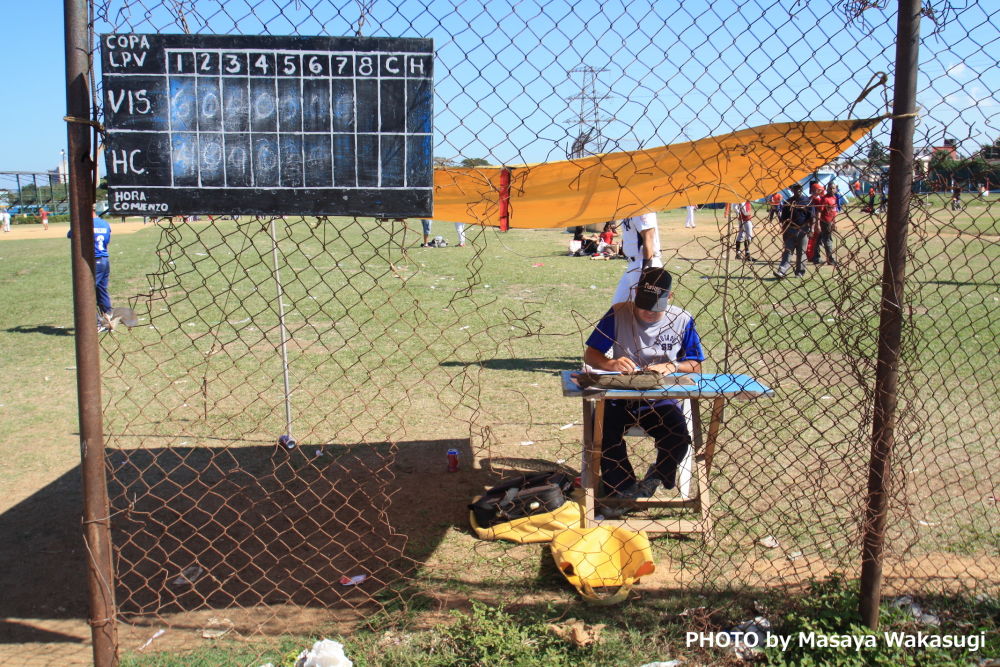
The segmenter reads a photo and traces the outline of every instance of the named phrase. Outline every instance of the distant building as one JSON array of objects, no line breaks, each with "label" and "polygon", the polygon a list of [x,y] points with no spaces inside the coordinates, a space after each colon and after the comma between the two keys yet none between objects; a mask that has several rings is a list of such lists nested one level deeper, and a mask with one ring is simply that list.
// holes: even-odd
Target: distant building
[{"label": "distant building", "polygon": [[957,142],[955,139],[951,139],[945,138],[940,146],[935,146],[931,147],[931,154],[942,152],[947,153],[950,159],[958,159]]},{"label": "distant building", "polygon": [[1000,138],[992,144],[983,146],[977,155],[990,163],[994,163],[1000,161]]}]

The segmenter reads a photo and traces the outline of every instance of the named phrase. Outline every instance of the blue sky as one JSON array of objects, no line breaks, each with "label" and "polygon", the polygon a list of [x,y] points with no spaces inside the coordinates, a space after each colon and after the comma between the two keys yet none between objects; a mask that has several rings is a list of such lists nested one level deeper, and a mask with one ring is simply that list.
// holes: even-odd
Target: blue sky
[{"label": "blue sky", "polygon": [[[845,117],[852,102],[876,71],[892,72],[894,15],[870,10],[866,25],[846,25],[844,16],[829,9],[833,1],[747,0],[739,10],[734,2],[622,0],[555,0],[547,2],[446,2],[442,0],[374,0],[363,34],[433,37],[437,53],[435,114],[436,154],[443,157],[483,157],[494,164],[561,160],[576,130],[572,123],[579,104],[568,99],[579,93],[579,83],[567,71],[584,64],[600,69],[600,92],[608,94],[601,104],[609,150],[661,145],[771,122]],[[65,144],[62,6],[57,0],[11,3],[5,9],[5,56],[0,63],[0,80],[8,94],[0,112],[0,171],[53,169]],[[937,144],[947,134],[959,140],[964,153],[1000,136],[1000,113],[995,91],[1000,90],[1000,69],[987,54],[1000,48],[1000,15],[971,2],[954,16],[941,35],[930,35],[932,24],[924,20],[919,101],[924,110],[916,144]],[[186,21],[193,32],[241,33],[302,34],[353,34],[359,14],[355,0],[187,0]],[[152,0],[107,0],[101,3],[98,31],[182,32],[179,19]],[[878,115],[886,110],[881,89],[856,106],[854,117]],[[882,123],[875,136],[887,143],[889,123]]]}]

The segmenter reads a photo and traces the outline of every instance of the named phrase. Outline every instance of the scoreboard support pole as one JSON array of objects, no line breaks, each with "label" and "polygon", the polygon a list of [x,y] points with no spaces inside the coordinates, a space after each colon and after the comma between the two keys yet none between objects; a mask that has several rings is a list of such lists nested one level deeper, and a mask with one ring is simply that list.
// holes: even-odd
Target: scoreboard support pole
[{"label": "scoreboard support pole", "polygon": [[274,274],[276,286],[279,321],[280,351],[282,361],[285,416],[285,434],[290,441],[294,442],[290,395],[290,389],[289,368],[287,352],[287,332],[285,320],[283,300],[283,289],[280,277],[279,266],[279,251],[275,227],[274,216],[270,221],[269,229],[272,242],[272,257],[274,268]]},{"label": "scoreboard support pole", "polygon": [[64,0],[68,158],[71,230],[71,250],[78,407],[83,495],[83,536],[85,551],[94,664],[100,667],[117,665],[117,633],[109,501],[107,490],[102,414],[100,354],[97,336],[97,310],[94,275],[93,211],[94,201],[93,160],[91,156],[91,53],[88,0]]}]

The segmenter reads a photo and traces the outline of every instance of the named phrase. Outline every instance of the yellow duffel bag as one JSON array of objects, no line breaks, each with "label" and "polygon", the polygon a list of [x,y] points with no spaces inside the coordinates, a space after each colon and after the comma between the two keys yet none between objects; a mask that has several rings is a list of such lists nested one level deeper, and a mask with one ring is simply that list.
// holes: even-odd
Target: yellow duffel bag
[{"label": "yellow duffel bag", "polygon": [[526,516],[484,528],[477,524],[475,513],[470,510],[470,524],[477,536],[485,540],[506,540],[519,543],[541,543],[550,542],[555,534],[571,528],[580,528],[583,523],[583,492],[577,488],[570,496],[563,505],[552,511]]},{"label": "yellow duffel bag", "polygon": [[604,605],[615,604],[626,599],[634,584],[638,583],[640,577],[653,573],[655,569],[650,542],[645,532],[634,532],[620,527],[612,528],[600,525],[588,528],[571,528],[556,534],[551,542],[550,549],[557,566],[570,583],[576,588],[587,602]]}]

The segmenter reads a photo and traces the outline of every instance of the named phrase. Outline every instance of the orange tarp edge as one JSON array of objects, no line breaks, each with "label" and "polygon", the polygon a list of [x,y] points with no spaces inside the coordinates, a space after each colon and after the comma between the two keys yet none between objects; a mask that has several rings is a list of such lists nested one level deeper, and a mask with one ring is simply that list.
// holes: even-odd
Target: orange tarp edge
[{"label": "orange tarp edge", "polygon": [[500,167],[437,168],[434,174],[434,220],[500,226],[501,171],[510,171],[509,222],[511,228],[558,228],[604,221],[688,205],[758,199],[785,188],[843,154],[882,119],[877,119],[818,121],[771,124],[704,139],[631,152],[611,153],[564,161]]}]

